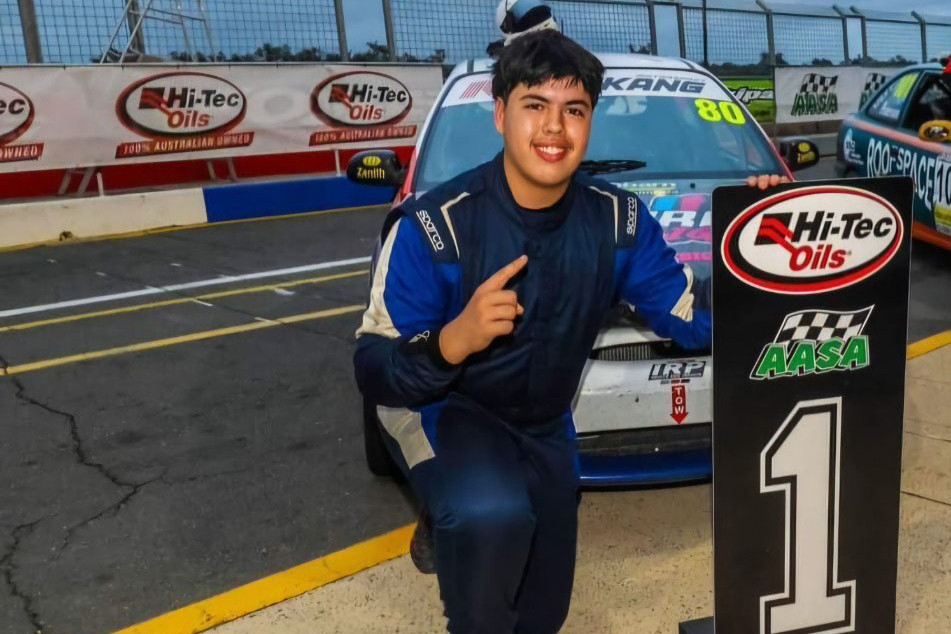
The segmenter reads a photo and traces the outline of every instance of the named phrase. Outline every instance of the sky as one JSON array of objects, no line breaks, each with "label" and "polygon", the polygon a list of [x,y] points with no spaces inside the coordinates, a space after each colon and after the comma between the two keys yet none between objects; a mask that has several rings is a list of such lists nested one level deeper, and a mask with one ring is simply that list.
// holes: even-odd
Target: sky
[{"label": "sky", "polygon": [[[312,47],[336,53],[337,45],[333,0],[206,0],[215,40],[210,48],[199,31],[193,31],[193,41],[199,50],[214,48],[228,55],[252,53],[264,43],[286,44],[294,51]],[[391,0],[396,15],[400,52],[426,57],[443,48],[450,61],[483,55],[486,43],[498,36],[491,22],[497,0]],[[115,0],[39,0],[35,1],[44,60],[57,63],[87,63],[100,54],[120,18],[122,2]],[[641,15],[636,20],[646,23],[629,31],[618,27],[615,4],[585,4],[560,1],[552,4],[567,34],[593,50],[624,51],[630,44],[638,48],[649,42],[644,9],[624,13]],[[813,58],[842,59],[840,28],[836,34],[833,21],[824,21],[825,30],[795,28],[781,25],[777,17],[776,45],[790,64],[810,63]],[[740,19],[721,20],[719,33],[714,27],[710,41],[710,62],[755,63],[766,47],[765,28],[753,25],[757,33],[745,38],[750,23],[759,20],[739,12]],[[367,42],[386,43],[381,0],[342,0],[349,51],[365,52]],[[920,59],[920,44],[914,44],[915,25],[880,28],[870,40],[869,54],[876,57],[900,54],[907,59]],[[22,33],[16,21],[18,0],[0,0],[0,63],[13,64],[26,62]],[[850,0],[843,0],[841,4],[871,11],[902,7],[907,17],[912,8],[926,14],[951,15],[951,0]],[[143,29],[148,51],[160,55],[185,50],[182,34],[168,24],[148,22]],[[675,12],[671,5],[657,5],[658,53],[667,56],[680,56]],[[702,53],[698,10],[688,17],[687,56],[697,60]],[[929,56],[951,52],[951,29],[944,27],[929,35]],[[859,20],[849,20],[850,59],[861,54]],[[711,4],[727,2],[736,7],[757,10],[753,0],[710,0]],[[765,0],[826,7],[831,7],[830,0]],[[485,18],[474,22],[473,10],[484,7]],[[453,19],[453,7],[465,7],[458,19]],[[156,6],[168,4],[173,0],[158,0]]]}]

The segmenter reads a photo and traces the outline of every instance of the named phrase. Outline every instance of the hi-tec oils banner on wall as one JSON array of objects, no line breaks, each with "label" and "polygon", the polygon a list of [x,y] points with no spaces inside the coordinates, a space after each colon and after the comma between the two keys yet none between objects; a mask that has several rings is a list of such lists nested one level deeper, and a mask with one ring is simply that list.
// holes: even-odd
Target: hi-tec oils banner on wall
[{"label": "hi-tec oils banner on wall", "polygon": [[717,188],[713,200],[713,327],[714,574],[716,631],[734,634],[894,634],[906,331],[908,308],[912,180],[905,177],[800,183],[761,191],[746,186]]},{"label": "hi-tec oils banner on wall", "polygon": [[361,148],[413,144],[443,82],[439,66],[300,65],[213,65],[112,67],[30,67],[0,68],[0,170],[49,169],[147,161],[217,157],[301,151],[309,149]]},{"label": "hi-tec oils banner on wall", "polygon": [[776,67],[775,73],[776,123],[789,123],[841,120],[864,105],[874,92],[900,69],[893,68],[844,66],[817,66],[813,67]]}]

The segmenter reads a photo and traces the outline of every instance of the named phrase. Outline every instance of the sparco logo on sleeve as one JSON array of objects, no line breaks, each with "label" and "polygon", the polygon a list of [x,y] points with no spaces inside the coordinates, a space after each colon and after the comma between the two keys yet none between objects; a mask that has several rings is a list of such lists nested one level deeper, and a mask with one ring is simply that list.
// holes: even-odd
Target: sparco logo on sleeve
[{"label": "sparco logo on sleeve", "polygon": [[863,190],[840,186],[817,186],[793,190],[768,197],[747,208],[732,221],[726,230],[721,247],[722,257],[729,271],[747,284],[770,292],[793,294],[825,292],[845,287],[865,279],[883,267],[894,255],[901,244],[904,228],[897,210],[884,198]]},{"label": "sparco logo on sleeve", "polygon": [[442,251],[444,248],[444,244],[428,212],[424,210],[417,211],[417,216],[420,220],[435,251]]},{"label": "sparco logo on sleeve", "polygon": [[365,71],[356,71],[333,76],[320,83],[313,91],[311,97],[311,107],[314,114],[328,125],[333,126],[363,127],[397,123],[409,113],[412,106],[412,98],[409,89],[394,77],[380,73]]}]

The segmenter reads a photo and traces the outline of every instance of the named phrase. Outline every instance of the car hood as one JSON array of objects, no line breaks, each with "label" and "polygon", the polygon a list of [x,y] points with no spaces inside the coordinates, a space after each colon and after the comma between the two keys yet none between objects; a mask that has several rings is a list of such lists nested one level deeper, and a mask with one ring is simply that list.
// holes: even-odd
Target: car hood
[{"label": "car hood", "polygon": [[703,180],[671,180],[667,181],[613,180],[613,184],[623,189],[637,194],[647,204],[651,214],[661,224],[666,242],[677,252],[678,261],[690,266],[697,280],[711,276],[712,248],[712,192],[717,186],[738,184],[743,181]]}]

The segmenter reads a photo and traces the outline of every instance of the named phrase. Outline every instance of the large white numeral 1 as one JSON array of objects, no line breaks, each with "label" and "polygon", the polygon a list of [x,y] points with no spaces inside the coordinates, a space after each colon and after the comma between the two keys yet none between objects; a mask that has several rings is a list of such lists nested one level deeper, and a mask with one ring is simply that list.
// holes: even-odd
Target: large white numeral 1
[{"label": "large white numeral 1", "polygon": [[799,402],[762,451],[760,465],[760,493],[785,493],[785,588],[783,593],[760,597],[760,634],[831,634],[855,631],[855,581],[838,581],[839,495],[841,431],[841,397]]}]

